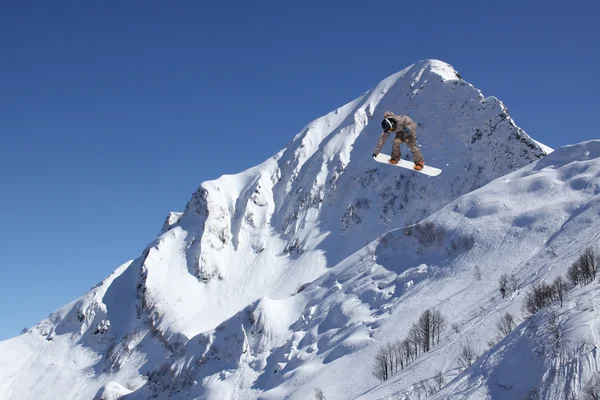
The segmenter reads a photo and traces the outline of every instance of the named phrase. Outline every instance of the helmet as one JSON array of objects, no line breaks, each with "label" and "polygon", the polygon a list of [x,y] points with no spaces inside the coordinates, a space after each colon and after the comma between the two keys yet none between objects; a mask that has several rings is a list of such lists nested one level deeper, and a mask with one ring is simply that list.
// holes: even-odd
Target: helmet
[{"label": "helmet", "polygon": [[396,122],[395,119],[391,118],[384,118],[381,125],[384,132],[387,132],[391,130],[395,130],[396,126]]}]

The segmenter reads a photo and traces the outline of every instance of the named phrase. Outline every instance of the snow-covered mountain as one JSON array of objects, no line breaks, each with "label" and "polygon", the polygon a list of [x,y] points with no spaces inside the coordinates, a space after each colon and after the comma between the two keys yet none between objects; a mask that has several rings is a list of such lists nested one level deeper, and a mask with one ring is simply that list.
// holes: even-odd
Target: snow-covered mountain
[{"label": "snow-covered mountain", "polygon": [[[600,143],[592,142],[552,151],[518,129],[500,100],[485,97],[446,63],[430,60],[419,62],[391,76],[354,101],[308,124],[281,152],[252,169],[202,184],[182,213],[170,213],[159,236],[136,259],[125,264],[82,297],[60,309],[21,336],[0,343],[0,395],[13,399],[119,397],[130,399],[162,398],[241,399],[313,399],[319,389],[327,399],[382,398],[416,395],[418,383],[439,371],[447,383],[459,373],[455,359],[465,339],[482,351],[502,311],[521,315],[521,291],[544,277],[562,274],[581,249],[594,243],[594,203]],[[444,329],[437,345],[381,385],[372,374],[374,356],[382,344],[405,337],[413,322],[428,308],[439,309],[454,328]],[[374,162],[371,155],[380,134],[381,115],[387,110],[411,116],[418,124],[418,138],[426,163],[444,169],[441,175],[434,178]],[[534,328],[523,325],[492,349],[487,359],[473,365],[437,395],[496,393],[491,378],[511,347],[522,353]],[[518,290],[505,300],[498,297],[497,282],[502,273],[514,274]],[[521,393],[530,386],[506,383],[506,393]],[[572,302],[588,294],[569,293]],[[566,318],[579,318],[576,306]],[[536,365],[542,372],[546,365],[540,360]],[[543,381],[528,380],[539,388]],[[406,146],[402,156],[411,159]]]}]

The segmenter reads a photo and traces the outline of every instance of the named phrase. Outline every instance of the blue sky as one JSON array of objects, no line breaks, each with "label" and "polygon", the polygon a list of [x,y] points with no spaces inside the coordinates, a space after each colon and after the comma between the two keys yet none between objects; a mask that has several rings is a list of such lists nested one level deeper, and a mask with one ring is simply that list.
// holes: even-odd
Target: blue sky
[{"label": "blue sky", "polygon": [[504,101],[516,123],[536,139],[552,147],[597,138],[599,41],[598,2],[546,2],[533,8],[526,2],[448,2],[350,1],[174,2],[136,1],[60,2],[25,1],[0,4],[0,254],[0,340],[11,337],[87,291],[125,261],[136,258],[159,231],[168,211],[181,211],[195,189],[203,181],[252,167],[281,150],[307,123],[361,95],[388,76],[421,59],[434,58],[448,62],[479,89]]}]

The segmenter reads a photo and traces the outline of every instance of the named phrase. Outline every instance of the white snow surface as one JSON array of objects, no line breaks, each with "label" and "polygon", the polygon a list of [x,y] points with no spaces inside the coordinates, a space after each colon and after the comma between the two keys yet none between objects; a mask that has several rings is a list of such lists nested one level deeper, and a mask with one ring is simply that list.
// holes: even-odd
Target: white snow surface
[{"label": "white snow surface", "polygon": [[[553,400],[568,392],[578,393],[597,368],[597,283],[569,291],[563,308],[554,305],[530,319],[523,312],[523,296],[534,283],[551,280],[563,273],[585,248],[597,244],[600,233],[599,207],[600,144],[597,140],[552,150],[533,140],[513,122],[500,100],[485,97],[442,61],[424,60],[394,74],[352,102],[308,124],[282,151],[252,169],[202,184],[182,212],[168,214],[159,236],[134,260],[123,265],[84,296],[58,310],[25,333],[0,344],[0,399],[81,399],[98,398],[149,399],[314,399],[317,387],[329,399],[388,399],[417,398],[424,383],[440,372],[446,385],[434,395],[438,398],[520,398],[534,389]],[[370,157],[380,134],[381,115],[388,110],[408,115],[418,122],[418,138],[426,163],[444,170],[435,178],[377,163]],[[438,309],[448,321],[439,343],[382,384],[372,374],[375,353],[387,342],[403,339],[425,309]],[[513,313],[521,325],[498,343],[496,323],[505,312]],[[468,340],[483,356],[466,370],[457,364],[458,353]],[[505,273],[514,275],[519,288],[503,300],[498,291],[498,278]],[[544,327],[552,308],[559,317],[560,346]],[[403,157],[411,159],[409,150],[403,146]],[[391,137],[384,150],[390,152]]]},{"label": "white snow surface", "polygon": [[126,395],[131,393],[131,390],[128,389],[116,382],[110,382],[101,388],[94,398],[94,400],[117,400],[121,398]]}]

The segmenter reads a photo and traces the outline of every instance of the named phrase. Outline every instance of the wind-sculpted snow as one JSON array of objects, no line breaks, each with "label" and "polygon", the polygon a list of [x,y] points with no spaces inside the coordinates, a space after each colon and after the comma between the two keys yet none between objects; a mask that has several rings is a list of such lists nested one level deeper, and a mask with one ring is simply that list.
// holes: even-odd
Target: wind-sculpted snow
[{"label": "wind-sculpted snow", "polygon": [[[503,302],[498,298],[496,283],[502,272],[515,273],[522,289],[561,268],[597,236],[593,219],[597,159],[595,141],[549,153],[515,125],[501,101],[485,97],[447,64],[431,60],[417,63],[386,79],[355,100],[308,124],[284,149],[261,164],[241,173],[202,183],[182,213],[169,213],[158,236],[136,259],[124,265],[85,296],[64,307],[21,336],[0,344],[0,393],[11,399],[43,398],[47,393],[61,393],[61,398],[89,398],[128,393],[126,399],[168,398],[237,399],[304,399],[313,397],[317,388],[329,399],[378,398],[379,393],[411,393],[411,388],[439,367],[448,378],[459,374],[454,360],[465,337],[480,345],[485,343],[500,311],[518,308],[518,294]],[[426,308],[435,308],[461,327],[461,334],[446,329],[440,344],[373,392],[372,360],[378,348],[387,341],[401,339]],[[418,124],[418,140],[427,164],[443,168],[443,174],[434,178],[377,163],[370,157],[380,134],[381,115],[387,110],[411,116]],[[574,246],[571,241],[585,233],[589,236]],[[411,159],[406,146],[402,156]],[[392,137],[383,152],[390,151]]]}]

